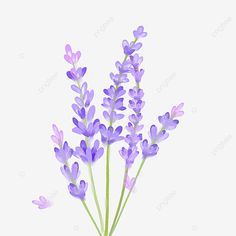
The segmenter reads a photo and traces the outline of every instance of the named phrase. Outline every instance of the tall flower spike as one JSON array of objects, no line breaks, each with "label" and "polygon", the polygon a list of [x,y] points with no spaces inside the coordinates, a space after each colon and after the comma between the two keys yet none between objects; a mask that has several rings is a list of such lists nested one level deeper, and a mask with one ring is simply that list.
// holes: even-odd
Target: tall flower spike
[{"label": "tall flower spike", "polygon": [[[66,45],[66,53],[65,58],[67,62],[73,65],[71,69],[67,73],[68,77],[76,83],[71,86],[73,91],[74,91],[80,95],[75,97],[75,102],[72,106],[72,108],[80,120],[74,117],[73,120],[74,125],[73,132],[85,136],[85,139],[92,139],[99,130],[99,126],[100,122],[98,119],[94,119],[96,109],[94,105],[91,106],[91,103],[94,97],[94,90],[89,91],[88,86],[86,82],[82,83],[82,87],[81,85],[82,79],[87,71],[86,67],[81,68],[76,65],[80,57],[80,52],[73,53],[71,47],[68,45]],[[72,61],[76,63],[70,63],[72,60],[68,60],[68,57],[76,59]]]},{"label": "tall flower spike", "polygon": [[[122,49],[124,53],[124,60],[115,62],[116,72],[110,72],[111,85],[103,91],[105,95],[102,105],[103,109],[103,116],[108,123],[108,125],[101,124],[98,118],[96,120],[96,107],[92,104],[94,96],[94,91],[89,89],[87,82],[83,82],[88,68],[77,65],[81,56],[80,51],[73,51],[69,44],[66,45],[64,59],[68,62],[70,67],[66,74],[69,79],[72,83],[71,88],[75,95],[72,108],[76,116],[72,118],[74,126],[72,131],[82,136],[79,146],[74,151],[64,139],[63,132],[55,125],[53,125],[53,134],[50,139],[57,145],[54,149],[55,155],[57,159],[61,164],[61,173],[69,182],[68,189],[70,194],[74,197],[80,199],[91,220],[100,236],[112,236],[120,219],[147,158],[157,155],[159,148],[159,143],[169,137],[169,132],[177,127],[179,121],[177,118],[183,115],[183,103],[173,107],[170,112],[158,117],[158,120],[161,125],[153,124],[148,133],[150,140],[143,139],[142,129],[145,126],[141,123],[143,118],[144,96],[144,92],[140,85],[144,75],[144,69],[140,67],[144,59],[137,53],[143,45],[139,40],[147,36],[143,26],[139,26],[133,33],[134,39],[130,41],[122,40]],[[118,205],[113,222],[109,232],[110,206],[110,168],[111,150],[110,145],[124,139],[127,145],[119,150],[120,156],[124,159],[125,167],[123,182],[120,199]],[[92,171],[92,166],[104,153],[104,149],[100,143],[106,146],[106,205],[105,220],[104,222],[96,192],[95,183]],[[90,211],[85,200],[88,187],[88,183],[84,180],[79,178],[81,170],[78,162],[69,163],[73,155],[87,165],[91,188],[97,209],[101,228],[99,229],[96,221]],[[124,111],[128,108],[131,110],[126,127],[127,133],[125,137],[122,136],[123,126],[114,126],[115,122],[124,118]],[[140,152],[143,157],[143,159],[134,178],[129,178],[129,170],[132,166]],[[128,91],[129,99],[126,106],[124,102],[124,96],[126,92],[123,84],[128,82],[132,79],[134,83]],[[45,199],[41,197],[40,201],[36,200],[33,203],[42,208],[47,207]],[[99,131],[101,142],[95,137]],[[125,189],[130,190],[124,200]]]},{"label": "tall flower spike", "polygon": [[[130,133],[126,135],[125,140],[129,146],[129,148],[128,149],[122,148],[120,152],[120,154],[126,161],[126,168],[130,168],[134,162],[135,157],[139,154],[138,150],[137,145],[142,139],[142,133],[138,133],[143,129],[143,125],[138,124],[142,120],[142,116],[141,111],[145,104],[143,100],[142,99],[144,95],[144,93],[142,89],[140,89],[140,84],[142,76],[137,77],[137,73],[139,73],[139,67],[143,60],[142,56],[141,58],[137,53],[134,55],[129,57],[130,67],[130,71],[133,76],[135,80],[136,84],[132,89],[129,89],[129,93],[128,93],[131,99],[129,101],[129,108],[134,112],[133,114],[129,116],[129,122],[127,126],[126,125],[126,130]],[[140,69],[142,74],[143,75],[144,70]],[[131,159],[133,161],[130,161],[129,154],[131,155]],[[133,151],[136,155],[132,155]]]}]

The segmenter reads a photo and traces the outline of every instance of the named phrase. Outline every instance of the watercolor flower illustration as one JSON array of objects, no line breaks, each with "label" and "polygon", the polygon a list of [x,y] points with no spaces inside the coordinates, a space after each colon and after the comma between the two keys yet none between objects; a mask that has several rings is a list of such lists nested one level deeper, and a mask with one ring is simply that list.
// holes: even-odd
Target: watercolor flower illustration
[{"label": "watercolor flower illustration", "polygon": [[[75,96],[72,108],[74,112],[72,132],[80,137],[80,141],[76,147],[72,147],[64,138],[63,132],[55,125],[53,125],[53,134],[51,138],[55,145],[54,150],[55,156],[60,164],[60,168],[62,175],[68,180],[68,190],[70,194],[81,202],[91,221],[98,235],[103,236],[112,236],[118,225],[142,170],[146,162],[158,154],[160,150],[161,142],[167,139],[172,131],[178,126],[179,122],[177,118],[183,115],[183,103],[173,107],[170,111],[156,117],[156,123],[149,128],[147,134],[143,133],[144,126],[143,121],[143,109],[145,105],[142,83],[145,71],[141,66],[144,58],[138,53],[142,46],[141,40],[147,36],[143,26],[139,26],[133,33],[134,39],[130,42],[125,39],[122,43],[122,47],[124,55],[124,60],[115,62],[116,71],[110,73],[110,77],[111,85],[103,90],[104,96],[100,111],[103,115],[103,122],[97,116],[97,110],[98,106],[94,104],[94,90],[90,89],[84,78],[86,76],[87,68],[79,65],[79,61],[81,57],[81,51],[73,51],[70,45],[66,45],[64,58],[70,67],[66,74],[72,83],[71,88]],[[110,194],[110,177],[111,173],[110,166],[110,160],[113,158],[112,147],[114,143],[120,143],[120,148],[118,154],[123,161],[124,169],[119,201],[113,219],[111,219]],[[105,208],[103,213],[98,197],[95,180],[93,173],[93,166],[98,161],[104,158],[106,163],[105,171],[106,175],[105,182],[106,186],[105,197]],[[92,189],[91,190],[96,207],[97,217],[91,212],[86,197],[88,188]],[[137,170],[136,176],[130,176],[130,170],[135,164],[137,159],[141,159],[141,163]],[[127,125],[123,126],[119,125],[119,121],[125,118],[124,110],[129,112]],[[89,179],[87,180],[83,178],[83,173],[87,168]],[[42,207],[45,205],[35,201],[34,203]],[[126,96],[129,97],[128,101],[125,100]],[[41,202],[46,201],[42,197]]]}]

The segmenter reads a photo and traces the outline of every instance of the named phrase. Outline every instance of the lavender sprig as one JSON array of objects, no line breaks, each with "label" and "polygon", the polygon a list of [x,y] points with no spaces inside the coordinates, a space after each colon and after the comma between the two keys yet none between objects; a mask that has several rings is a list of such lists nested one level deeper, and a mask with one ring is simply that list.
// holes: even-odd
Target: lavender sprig
[{"label": "lavender sprig", "polygon": [[[99,126],[100,122],[99,119],[94,119],[95,113],[95,106],[91,105],[94,95],[94,90],[89,91],[87,82],[81,82],[87,70],[87,67],[79,67],[77,66],[81,53],[79,52],[73,53],[70,45],[66,45],[65,49],[66,53],[64,57],[66,61],[70,64],[72,64],[72,68],[67,73],[68,78],[75,82],[70,88],[79,95],[75,97],[75,102],[72,107],[78,118],[73,117],[73,122],[75,126],[72,131],[80,135],[84,136],[84,140],[81,140],[80,146],[76,147],[74,152],[74,156],[80,159],[88,166],[88,170],[92,189],[94,199],[98,213],[100,223],[102,233],[104,229],[103,219],[95,185],[92,168],[92,164],[102,157],[104,150],[100,145],[99,140],[95,140],[93,146],[91,143],[94,137],[99,130]],[[75,187],[71,185],[69,190],[75,194],[71,194],[76,197],[79,193]],[[83,182],[80,183],[80,188],[87,188],[87,185]]]},{"label": "lavender sprig", "polygon": [[[129,58],[130,67],[130,71],[134,78],[135,82],[135,86],[131,89],[129,89],[129,95],[131,99],[129,101],[129,107],[134,113],[129,116],[129,120],[126,130],[130,133],[126,135],[125,140],[128,145],[128,148],[123,147],[119,152],[121,156],[125,161],[125,166],[124,177],[119,201],[115,215],[110,231],[110,235],[112,234],[120,211],[125,191],[127,185],[128,173],[129,170],[132,166],[135,160],[139,153],[137,145],[142,139],[142,133],[138,133],[143,129],[143,125],[140,125],[140,121],[141,121],[143,117],[141,111],[145,104],[143,100],[144,93],[140,86],[141,79],[144,73],[144,70],[139,68],[143,60],[143,57],[141,57],[136,53],[133,57],[132,54]],[[144,38],[147,34],[142,33]]]},{"label": "lavender sprig", "polygon": [[53,142],[59,146],[55,147],[54,150],[56,157],[59,162],[63,163],[63,165],[61,168],[61,172],[70,183],[68,187],[68,189],[71,195],[81,200],[82,203],[84,207],[95,227],[99,235],[102,236],[102,235],[89,209],[85,201],[85,197],[88,186],[88,185],[84,180],[80,180],[79,185],[77,183],[78,178],[80,174],[79,168],[79,164],[75,161],[70,169],[70,167],[68,163],[68,160],[72,157],[73,151],[73,149],[71,149],[66,141],[63,144],[63,132],[58,129],[56,125],[53,125],[54,136],[53,134],[51,137]]},{"label": "lavender sprig", "polygon": [[155,156],[159,150],[159,146],[157,144],[166,139],[169,137],[169,133],[166,132],[166,130],[172,130],[176,128],[179,123],[179,121],[174,118],[182,116],[184,113],[181,109],[183,108],[184,104],[182,103],[177,106],[172,107],[171,113],[168,112],[163,115],[158,117],[159,123],[161,123],[162,127],[159,132],[157,132],[157,128],[154,124],[150,127],[149,136],[151,140],[151,144],[148,145],[148,143],[147,139],[143,140],[141,144],[143,159],[138,170],[133,184],[123,204],[120,212],[113,230],[110,234],[109,236],[111,236],[115,229],[117,225],[118,224],[124,210],[129,199],[135,184],[136,184],[138,178],[147,158],[150,157]]},{"label": "lavender sprig", "polygon": [[110,147],[111,143],[116,142],[124,138],[119,135],[122,131],[122,126],[118,126],[114,133],[113,123],[121,119],[125,116],[121,113],[116,113],[126,109],[123,104],[124,99],[122,97],[126,92],[121,84],[129,82],[127,75],[130,71],[131,63],[127,61],[128,57],[132,55],[136,51],[137,51],[142,47],[142,43],[136,41],[140,38],[147,36],[139,32],[143,31],[143,27],[141,25],[134,33],[134,41],[129,43],[127,40],[123,40],[122,45],[125,56],[122,63],[116,61],[116,66],[118,73],[116,74],[110,73],[110,77],[114,84],[115,85],[111,85],[109,89],[105,89],[104,92],[108,97],[104,97],[102,105],[109,111],[104,111],[103,114],[104,118],[109,122],[109,126],[107,129],[105,125],[100,125],[101,136],[103,143],[107,145],[106,158],[106,201],[105,224],[105,231],[104,236],[108,236],[109,218],[109,202],[110,182],[109,177],[110,179],[110,169],[109,171],[110,162],[109,158],[110,154]]},{"label": "lavender sprig", "polygon": [[[177,127],[180,122],[176,118],[183,115],[183,103],[173,107],[171,112],[167,112],[163,115],[158,117],[158,121],[163,126],[159,129],[157,125],[153,124],[150,128],[148,133],[149,139],[143,139],[142,128],[143,130],[142,117],[142,110],[145,104],[143,100],[144,92],[140,85],[144,74],[144,70],[140,66],[143,60],[136,52],[142,47],[142,43],[137,40],[147,36],[142,25],[133,31],[134,40],[130,42],[123,40],[122,45],[124,54],[124,58],[122,62],[117,61],[115,65],[118,72],[110,73],[110,78],[113,82],[109,88],[103,90],[105,95],[102,105],[104,109],[103,116],[108,123],[108,125],[102,124],[95,114],[97,108],[92,104],[94,96],[94,91],[88,89],[88,83],[83,81],[87,71],[87,67],[80,67],[79,62],[81,55],[80,51],[73,52],[71,45],[66,45],[64,59],[70,64],[70,68],[66,75],[74,83],[70,86],[76,95],[72,108],[76,115],[72,119],[74,126],[72,131],[81,137],[79,145],[72,149],[64,138],[63,132],[53,125],[53,130],[54,134],[51,137],[56,146],[54,150],[57,160],[62,164],[60,169],[63,175],[69,182],[68,189],[70,194],[81,201],[86,211],[100,236],[112,236],[118,224],[146,160],[156,155],[159,151],[159,144],[169,137],[169,132]],[[112,143],[125,140],[125,145],[122,145],[119,151],[120,156],[124,159],[124,176],[122,185],[120,198],[113,222],[109,232],[110,198],[110,153]],[[103,155],[105,151],[106,158],[106,183],[105,224],[104,226],[103,218],[97,195],[93,174],[92,167]],[[90,180],[90,184],[97,210],[100,222],[100,230],[86,203],[86,196],[88,187],[88,183],[84,180],[79,178],[81,174],[80,165],[77,161],[69,163],[73,156],[87,166]],[[113,125],[118,121],[124,118],[123,112],[126,108],[124,101],[124,96],[126,92],[123,84],[129,82],[131,75],[136,83],[128,91],[129,98],[128,107],[132,112],[128,117],[128,123],[126,129],[128,133],[124,136],[122,136],[123,127]],[[142,156],[141,163],[134,178],[129,178],[129,171],[140,153]],[[34,202],[42,208],[47,205],[45,201],[41,202]],[[125,198],[125,190],[128,189],[128,193]],[[100,139],[96,137],[99,132]],[[102,147],[100,143],[104,145],[106,150]]]}]

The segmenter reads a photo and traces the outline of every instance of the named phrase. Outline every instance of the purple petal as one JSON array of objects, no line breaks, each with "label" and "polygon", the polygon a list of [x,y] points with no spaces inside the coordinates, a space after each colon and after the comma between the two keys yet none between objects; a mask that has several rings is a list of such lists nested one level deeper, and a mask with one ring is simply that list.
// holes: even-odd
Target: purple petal
[{"label": "purple petal", "polygon": [[94,118],[95,110],[95,106],[94,105],[90,107],[88,112],[87,115],[87,120],[90,121]]}]

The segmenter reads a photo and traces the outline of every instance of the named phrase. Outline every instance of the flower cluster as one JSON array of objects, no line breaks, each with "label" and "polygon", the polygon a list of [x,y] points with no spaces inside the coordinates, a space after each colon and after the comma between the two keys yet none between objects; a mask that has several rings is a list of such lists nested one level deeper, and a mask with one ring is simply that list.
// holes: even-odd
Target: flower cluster
[{"label": "flower cluster", "polygon": [[79,165],[77,162],[74,162],[71,167],[69,166],[68,161],[72,156],[73,154],[73,149],[69,146],[67,141],[66,140],[63,144],[63,132],[58,129],[56,125],[53,125],[54,136],[53,134],[51,137],[52,141],[59,146],[54,148],[55,155],[58,161],[62,163],[61,170],[62,173],[69,182],[70,183],[68,187],[69,191],[71,195],[80,199],[83,200],[85,199],[85,195],[87,188],[87,183],[83,180],[81,180],[79,185],[77,185],[77,181],[80,174]]},{"label": "flower cluster", "polygon": [[[71,88],[75,94],[74,103],[71,105],[76,117],[72,117],[73,125],[72,131],[80,136],[79,144],[73,148],[69,146],[68,142],[64,140],[63,132],[53,125],[53,134],[50,139],[57,145],[54,149],[56,158],[62,165],[60,169],[62,174],[69,182],[68,189],[70,194],[74,197],[80,199],[91,220],[100,236],[112,236],[135,185],[146,160],[153,156],[157,155],[159,148],[159,143],[169,137],[169,132],[177,127],[179,120],[175,118],[183,115],[183,103],[173,107],[172,110],[157,118],[161,126],[158,129],[157,124],[153,124],[150,128],[148,133],[149,139],[143,139],[144,135],[142,131],[144,127],[142,123],[143,115],[143,110],[145,103],[143,100],[144,92],[140,85],[143,80],[144,70],[141,66],[144,58],[137,53],[143,45],[139,40],[147,36],[143,26],[139,26],[133,33],[134,39],[131,41],[123,40],[122,47],[124,55],[124,59],[115,63],[117,71],[109,74],[112,84],[107,88],[103,90],[105,96],[102,103],[104,119],[108,122],[105,126],[96,116],[96,106],[92,104],[94,96],[94,91],[88,89],[88,83],[83,80],[87,71],[87,67],[80,67],[79,62],[81,55],[80,51],[73,52],[71,45],[66,45],[64,59],[69,63],[70,67],[66,74],[72,83]],[[123,141],[119,153],[125,162],[125,170],[121,194],[117,209],[110,229],[109,231],[110,204],[109,200],[110,192],[110,160],[113,156],[110,151],[111,145],[119,141]],[[95,162],[103,157],[106,154],[106,187],[105,222],[104,220],[96,190],[92,167]],[[88,183],[84,180],[79,178],[81,174],[80,166],[80,162],[84,163],[88,168],[89,182],[96,206],[98,215],[100,222],[100,228],[97,223],[86,202],[86,194],[88,187]],[[130,111],[128,118],[128,122],[125,127],[127,134],[122,136],[123,127],[121,125],[115,126],[116,122],[124,118],[124,111],[128,108]],[[137,157],[140,156],[141,164],[134,178],[130,178],[128,171],[133,165]],[[130,82],[133,84],[127,89],[129,98],[127,108],[124,100],[126,92],[124,85]],[[70,164],[70,160],[74,157],[78,159]],[[129,191],[125,199],[125,191]]]},{"label": "flower cluster", "polygon": [[100,158],[103,154],[104,150],[100,145],[99,140],[95,140],[93,145],[91,148],[91,142],[96,134],[99,130],[100,123],[99,119],[94,119],[95,111],[96,110],[94,105],[90,105],[94,97],[94,90],[88,90],[87,82],[82,82],[82,79],[87,71],[87,67],[78,67],[77,65],[81,54],[78,50],[75,54],[73,52],[70,45],[66,45],[65,49],[66,53],[64,57],[66,61],[70,64],[72,64],[72,68],[67,73],[68,78],[73,80],[75,83],[71,87],[74,92],[76,92],[75,103],[72,104],[72,108],[77,116],[72,119],[75,126],[72,131],[76,133],[85,137],[85,140],[81,140],[80,146],[76,147],[74,152],[74,156],[81,159],[85,163],[93,163]]}]

